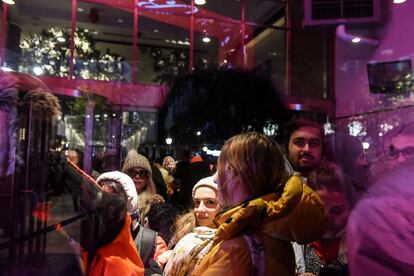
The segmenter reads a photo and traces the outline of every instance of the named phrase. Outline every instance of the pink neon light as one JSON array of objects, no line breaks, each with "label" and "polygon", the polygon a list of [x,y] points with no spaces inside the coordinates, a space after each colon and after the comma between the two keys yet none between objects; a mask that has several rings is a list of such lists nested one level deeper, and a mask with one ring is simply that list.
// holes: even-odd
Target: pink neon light
[{"label": "pink neon light", "polygon": [[7,4],[3,2],[3,7],[2,26],[2,34],[1,38],[2,38],[1,42],[0,57],[0,66],[3,66],[4,64],[5,51],[6,47],[7,35],[7,24],[8,26],[7,18],[8,6]]},{"label": "pink neon light", "polygon": [[72,20],[71,33],[70,48],[70,52],[69,71],[69,76],[67,76],[71,79],[73,77],[74,73],[74,54],[75,44],[74,39],[76,28],[76,13],[77,9],[76,8],[77,4],[77,0],[72,0]]},{"label": "pink neon light", "polygon": [[193,70],[194,52],[194,0],[191,0],[191,12],[192,10],[190,21],[190,45],[189,62],[189,72],[192,72]]}]

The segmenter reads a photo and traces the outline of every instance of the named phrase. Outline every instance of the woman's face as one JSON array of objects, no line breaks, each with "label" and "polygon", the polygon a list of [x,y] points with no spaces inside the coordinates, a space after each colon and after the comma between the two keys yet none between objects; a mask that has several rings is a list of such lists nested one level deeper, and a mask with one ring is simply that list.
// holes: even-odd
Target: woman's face
[{"label": "woman's face", "polygon": [[215,227],[213,220],[215,216],[220,210],[221,206],[217,199],[217,194],[215,190],[206,186],[200,186],[195,192],[193,199],[194,207],[194,211],[198,226]]},{"label": "woman's face", "polygon": [[131,168],[127,173],[132,179],[135,185],[136,189],[139,195],[142,191],[144,191],[147,185],[150,174],[147,170],[144,169],[139,167],[134,167],[136,168]]},{"label": "woman's face", "polygon": [[167,158],[164,162],[164,167],[168,169],[174,169],[176,165],[174,160],[171,158]]}]

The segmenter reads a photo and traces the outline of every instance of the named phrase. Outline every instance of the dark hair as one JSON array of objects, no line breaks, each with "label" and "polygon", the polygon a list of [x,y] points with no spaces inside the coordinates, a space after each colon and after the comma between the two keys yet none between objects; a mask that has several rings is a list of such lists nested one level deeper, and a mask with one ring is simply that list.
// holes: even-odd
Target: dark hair
[{"label": "dark hair", "polygon": [[162,202],[164,203],[158,203],[153,205],[146,215],[146,219],[148,220],[148,225],[151,230],[157,231],[167,244],[170,240],[172,235],[172,231],[171,230],[174,224],[176,217],[177,213],[176,208],[172,205],[168,203]]},{"label": "dark hair", "polygon": [[349,204],[351,206],[354,204],[356,197],[354,188],[349,179],[344,173],[340,166],[333,162],[323,160],[317,168],[312,171],[307,179],[308,184],[314,191],[325,189],[332,191],[340,192],[345,194]]},{"label": "dark hair", "polygon": [[102,192],[102,197],[96,202],[96,211],[95,215],[88,218],[92,223],[88,225],[93,227],[85,230],[94,233],[89,242],[89,246],[86,248],[88,252],[88,258],[87,267],[89,268],[98,249],[112,242],[119,234],[124,226],[127,212],[127,202],[123,197],[117,194]]},{"label": "dark hair", "polygon": [[289,140],[292,134],[298,130],[299,128],[306,127],[310,127],[318,129],[320,132],[321,139],[323,139],[324,133],[324,129],[323,124],[315,119],[314,119],[309,116],[302,115],[300,116],[295,118],[286,124],[285,129],[286,127],[286,138]]},{"label": "dark hair", "polygon": [[100,181],[99,182],[98,184],[102,187],[105,185],[111,188],[113,192],[121,196],[127,203],[128,201],[128,196],[122,184],[118,181],[114,179],[104,179]]},{"label": "dark hair", "polygon": [[123,196],[113,193],[109,193],[103,192],[101,200],[97,203],[97,209],[98,215],[103,225],[104,230],[100,238],[100,246],[104,246],[114,240],[120,232],[124,224],[127,211],[127,202]]}]

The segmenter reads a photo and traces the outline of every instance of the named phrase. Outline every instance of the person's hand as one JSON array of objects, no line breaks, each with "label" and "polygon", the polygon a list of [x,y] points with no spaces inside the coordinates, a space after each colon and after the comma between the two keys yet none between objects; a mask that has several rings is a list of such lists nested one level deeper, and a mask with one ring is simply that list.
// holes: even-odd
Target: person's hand
[{"label": "person's hand", "polygon": [[158,256],[157,261],[157,263],[161,265],[165,265],[170,257],[173,251],[174,250],[169,250],[165,252]]},{"label": "person's hand", "polygon": [[300,276],[317,276],[315,274],[308,272],[306,272],[299,275]]}]

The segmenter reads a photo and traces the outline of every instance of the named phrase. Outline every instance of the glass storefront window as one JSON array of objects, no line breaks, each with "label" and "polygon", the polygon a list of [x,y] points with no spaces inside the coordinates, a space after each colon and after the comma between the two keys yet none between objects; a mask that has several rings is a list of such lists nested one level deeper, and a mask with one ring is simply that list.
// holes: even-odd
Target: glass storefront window
[{"label": "glass storefront window", "polygon": [[[67,274],[82,275],[78,249],[70,241],[83,242],[82,216],[88,214],[99,195],[95,180],[103,172],[121,170],[127,151],[134,149],[156,162],[171,154],[175,159],[203,156],[210,162],[212,171],[227,133],[255,129],[284,142],[286,129],[279,117],[295,118],[305,115],[324,125],[326,140],[334,143],[338,152],[353,162],[348,173],[363,198],[372,185],[384,181],[383,174],[392,175],[397,180],[386,184],[395,191],[409,189],[409,185],[397,187],[404,182],[413,154],[414,103],[413,90],[413,40],[411,36],[413,2],[400,0],[378,5],[379,1],[345,1],[332,5],[324,1],[208,0],[137,0],[71,0],[15,0],[15,4],[1,3],[0,55],[0,129],[4,131],[0,135],[0,206],[4,212],[0,213],[0,269],[6,267],[11,274]],[[259,97],[265,89],[246,77],[246,85],[232,76],[224,86],[218,81],[220,74],[213,74],[218,70],[245,70],[271,81],[279,95],[269,88],[272,96]],[[186,78],[171,96],[173,84],[182,76]],[[179,122],[177,118],[189,110],[196,110]],[[244,97],[245,88],[258,98]],[[270,120],[261,114],[267,112],[278,118]],[[280,96],[284,109],[275,97]],[[204,76],[203,69],[211,70]]]}]

